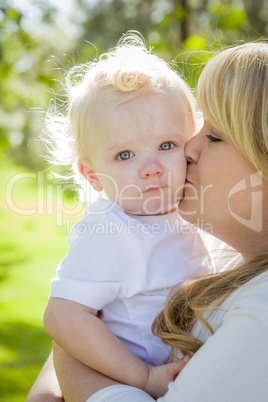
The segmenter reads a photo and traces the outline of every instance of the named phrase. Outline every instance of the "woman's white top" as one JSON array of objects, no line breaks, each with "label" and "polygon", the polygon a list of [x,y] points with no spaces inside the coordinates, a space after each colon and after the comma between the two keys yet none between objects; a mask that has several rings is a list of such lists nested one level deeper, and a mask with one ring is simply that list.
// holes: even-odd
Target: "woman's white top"
[{"label": "woman's white top", "polygon": [[[210,314],[208,321],[215,331],[212,336],[198,321],[193,329],[193,334],[205,342],[178,376],[176,380],[169,385],[169,390],[166,395],[158,400],[158,402],[268,402],[268,272],[264,272],[249,282],[232,294],[224,303],[219,310]],[[149,395],[138,389],[123,385],[116,385],[104,389],[89,398],[87,402],[150,402],[155,401]]]}]

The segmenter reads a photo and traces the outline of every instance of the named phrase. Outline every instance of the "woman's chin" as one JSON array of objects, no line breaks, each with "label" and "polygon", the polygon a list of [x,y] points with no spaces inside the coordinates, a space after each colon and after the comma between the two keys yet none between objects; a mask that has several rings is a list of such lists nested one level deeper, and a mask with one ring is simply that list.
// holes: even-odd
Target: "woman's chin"
[{"label": "woman's chin", "polygon": [[182,218],[186,221],[193,224],[197,224],[199,216],[197,212],[196,205],[194,206],[192,202],[183,198],[180,202],[179,205],[179,212]]},{"label": "woman's chin", "polygon": [[198,217],[194,217],[193,215],[190,215],[181,211],[180,209],[179,211],[180,215],[183,220],[192,225],[199,227],[199,221]]}]

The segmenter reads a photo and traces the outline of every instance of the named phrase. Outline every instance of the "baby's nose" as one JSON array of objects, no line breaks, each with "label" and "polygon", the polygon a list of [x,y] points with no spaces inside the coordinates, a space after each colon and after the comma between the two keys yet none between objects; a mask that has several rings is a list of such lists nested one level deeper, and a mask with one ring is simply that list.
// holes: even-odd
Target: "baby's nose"
[{"label": "baby's nose", "polygon": [[163,168],[161,164],[159,162],[155,161],[147,161],[140,169],[139,173],[141,178],[145,179],[151,177],[157,176],[161,176],[163,173]]}]

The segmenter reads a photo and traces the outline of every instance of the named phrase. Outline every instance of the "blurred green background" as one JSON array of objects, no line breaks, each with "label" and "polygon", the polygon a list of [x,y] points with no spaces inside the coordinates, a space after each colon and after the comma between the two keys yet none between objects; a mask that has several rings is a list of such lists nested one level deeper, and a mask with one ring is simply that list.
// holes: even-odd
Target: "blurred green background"
[{"label": "blurred green background", "polygon": [[262,0],[83,0],[0,0],[0,402],[23,401],[49,353],[51,341],[42,328],[42,317],[49,291],[50,283],[58,263],[68,250],[67,235],[72,225],[81,217],[84,208],[75,202],[75,192],[52,178],[49,167],[39,155],[44,152],[40,143],[36,138],[42,130],[42,123],[49,100],[53,93],[60,90],[60,82],[66,70],[75,64],[87,62],[115,45],[121,35],[129,30],[136,30],[142,33],[148,46],[152,47],[168,62],[175,60],[175,65],[194,90],[202,65],[209,57],[208,51],[222,47],[268,36],[268,0]]}]

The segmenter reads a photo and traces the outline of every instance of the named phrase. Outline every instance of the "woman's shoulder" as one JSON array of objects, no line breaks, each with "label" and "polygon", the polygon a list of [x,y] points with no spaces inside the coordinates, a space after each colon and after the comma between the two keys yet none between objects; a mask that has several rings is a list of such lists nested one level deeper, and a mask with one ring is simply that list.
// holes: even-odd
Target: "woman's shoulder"
[{"label": "woman's shoulder", "polygon": [[254,319],[265,322],[268,326],[268,270],[267,270],[249,281],[234,292],[234,293],[230,298],[230,305],[228,313],[235,314],[250,316]]},{"label": "woman's shoulder", "polygon": [[[254,331],[260,324],[267,335],[268,325],[268,270],[252,279],[232,293],[220,306],[217,310],[205,313],[205,317],[209,322],[214,331],[215,332],[223,326],[225,327],[231,325],[231,328],[242,325],[246,324],[247,331]],[[210,335],[209,331],[198,322],[194,327],[193,334],[203,341],[205,342]]]},{"label": "woman's shoulder", "polygon": [[252,296],[256,298],[260,295],[262,294],[266,296],[268,302],[268,270],[264,272],[263,272],[252,279],[246,283],[238,289],[237,294],[238,292],[242,298],[243,295],[248,297]]}]

